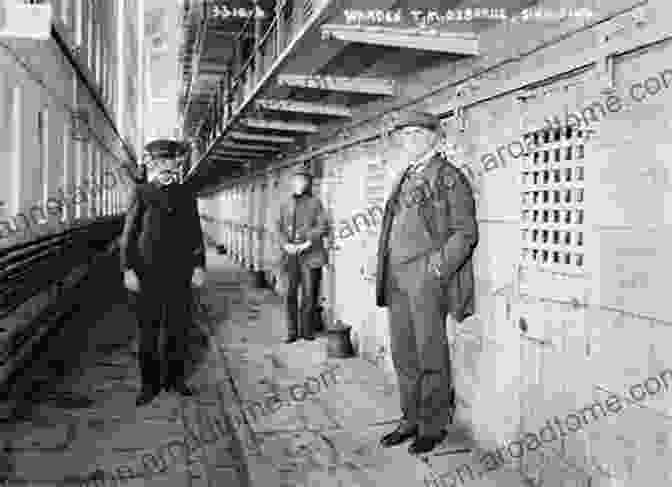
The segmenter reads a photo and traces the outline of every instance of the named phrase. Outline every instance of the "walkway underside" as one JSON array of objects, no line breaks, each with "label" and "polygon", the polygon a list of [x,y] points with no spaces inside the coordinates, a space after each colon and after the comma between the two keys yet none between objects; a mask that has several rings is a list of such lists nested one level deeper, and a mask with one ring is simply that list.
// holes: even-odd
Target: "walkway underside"
[{"label": "walkway underside", "polygon": [[[358,117],[358,108],[376,101],[398,97],[402,92],[397,83],[405,65],[417,70],[434,65],[438,60],[454,61],[480,54],[478,33],[457,22],[453,32],[437,31],[404,24],[383,27],[350,22],[345,13],[351,11],[410,11],[419,6],[408,0],[348,0],[344,3],[324,0],[308,0],[297,2],[259,2],[267,16],[245,22],[233,17],[225,19],[217,12],[207,11],[203,18],[193,12],[185,17],[185,42],[182,50],[183,92],[181,104],[185,136],[199,139],[203,153],[191,173],[208,192],[231,178],[265,170],[289,155],[299,153],[312,143],[312,136],[349,123]],[[453,8],[461,4],[460,0],[441,3],[441,9]],[[510,0],[511,6],[518,7],[521,1]]]}]

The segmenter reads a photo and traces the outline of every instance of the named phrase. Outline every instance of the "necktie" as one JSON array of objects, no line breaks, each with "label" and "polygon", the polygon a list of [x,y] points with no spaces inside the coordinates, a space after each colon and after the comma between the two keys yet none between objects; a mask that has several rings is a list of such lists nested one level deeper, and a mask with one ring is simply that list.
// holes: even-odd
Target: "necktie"
[{"label": "necktie", "polygon": [[296,212],[297,208],[298,200],[299,199],[295,198],[293,200],[293,209],[291,237],[291,242],[293,243],[295,242],[296,234]]}]

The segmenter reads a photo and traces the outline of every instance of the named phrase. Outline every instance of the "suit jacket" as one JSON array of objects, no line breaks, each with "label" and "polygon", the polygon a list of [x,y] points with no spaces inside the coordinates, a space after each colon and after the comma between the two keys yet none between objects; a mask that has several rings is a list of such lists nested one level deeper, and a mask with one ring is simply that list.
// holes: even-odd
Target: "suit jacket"
[{"label": "suit jacket", "polygon": [[205,267],[205,247],[196,200],[187,186],[178,184],[162,187],[154,183],[136,184],[126,216],[125,223],[120,243],[122,270],[132,269],[142,276],[160,276],[170,280],[174,275],[184,279],[193,272],[195,266]]},{"label": "suit jacket", "polygon": [[[394,201],[398,199],[401,204],[418,205],[423,222],[429,236],[428,245],[420,238],[410,257],[400,265],[436,253],[440,255],[440,275],[439,280],[445,296],[448,312],[460,321],[474,312],[474,283],[472,255],[478,240],[478,231],[475,213],[475,204],[468,180],[458,169],[439,154],[435,154],[420,173],[423,188],[414,190],[411,195],[401,194],[404,178],[398,182],[386,204],[379,239],[377,259],[376,288],[376,300],[379,307],[387,307],[386,292],[387,273],[389,269],[388,249],[389,237],[394,215]],[[417,276],[420,281],[434,276]],[[431,269],[426,269],[426,273],[431,273]]]},{"label": "suit jacket", "polygon": [[[280,207],[279,216],[276,222],[276,231],[282,255],[281,266],[285,265],[287,257],[282,247],[294,237],[293,243],[301,243],[309,240],[313,243],[310,248],[300,254],[299,261],[308,267],[315,268],[324,266],[327,262],[327,254],[322,238],[327,235],[329,231],[328,216],[319,198],[308,194],[304,194],[298,198],[293,196]],[[294,225],[294,234],[291,233]]]}]

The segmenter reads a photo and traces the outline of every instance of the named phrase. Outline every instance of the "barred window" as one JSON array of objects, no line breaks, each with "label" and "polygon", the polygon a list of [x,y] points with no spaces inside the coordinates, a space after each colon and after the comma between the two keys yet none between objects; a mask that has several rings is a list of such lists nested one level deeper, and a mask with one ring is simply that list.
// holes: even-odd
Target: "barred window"
[{"label": "barred window", "polygon": [[521,168],[521,259],[523,264],[536,265],[563,272],[583,271],[585,267],[584,216],[585,207],[584,194],[584,149],[589,136],[586,132],[570,126],[543,129],[523,135],[528,151],[523,157]]}]

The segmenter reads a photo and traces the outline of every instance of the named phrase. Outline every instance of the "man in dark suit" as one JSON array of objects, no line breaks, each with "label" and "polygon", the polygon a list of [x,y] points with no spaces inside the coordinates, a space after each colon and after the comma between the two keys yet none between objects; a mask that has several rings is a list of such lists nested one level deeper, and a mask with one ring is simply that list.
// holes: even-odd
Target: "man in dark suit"
[{"label": "man in dark suit", "polygon": [[[204,281],[205,253],[202,231],[195,196],[186,185],[180,183],[182,168],[171,159],[153,159],[147,165],[147,183],[136,185],[127,213],[121,241],[121,265],[126,289],[137,294],[138,315],[140,331],[139,361],[142,380],[142,389],[136,401],[136,405],[144,405],[158,395],[162,387],[186,395],[194,394],[185,383],[185,362],[188,352],[187,329],[192,325],[192,286],[201,287]],[[165,334],[164,347],[160,351],[159,342],[162,328]]]},{"label": "man in dark suit", "polygon": [[446,328],[447,315],[458,321],[473,313],[473,273],[471,257],[478,240],[478,234],[473,195],[467,179],[437,151],[439,122],[438,118],[423,112],[412,111],[399,116],[391,134],[392,145],[386,159],[397,179],[385,207],[378,248],[376,297],[378,307],[388,307],[392,358],[399,381],[403,419],[396,429],[381,438],[382,446],[394,446],[414,437],[409,449],[413,455],[430,451],[446,437],[444,428],[452,419],[455,401]]},{"label": "man in dark suit", "polygon": [[[286,299],[286,309],[288,325],[288,337],[285,343],[292,343],[301,338],[313,340],[317,323],[319,323],[318,308],[319,287],[321,278],[321,268],[327,263],[327,255],[323,240],[329,230],[327,215],[319,198],[312,195],[311,191],[312,175],[308,170],[301,168],[293,174],[293,195],[280,208],[279,218],[276,222],[276,231],[281,249],[282,258],[281,269],[288,281],[288,287]],[[298,287],[302,289],[301,300],[301,312],[299,317],[298,304]]]}]

